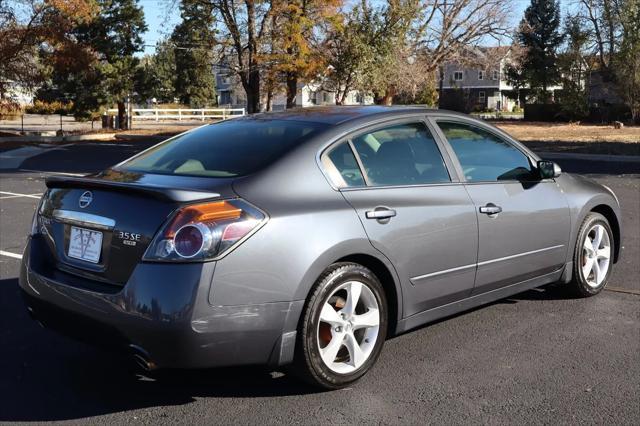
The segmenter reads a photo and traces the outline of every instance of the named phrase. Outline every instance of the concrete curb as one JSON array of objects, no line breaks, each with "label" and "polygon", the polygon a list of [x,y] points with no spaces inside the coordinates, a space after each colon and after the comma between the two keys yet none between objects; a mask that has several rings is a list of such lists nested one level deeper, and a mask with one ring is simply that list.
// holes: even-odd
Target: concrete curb
[{"label": "concrete curb", "polygon": [[5,142],[42,142],[46,143],[65,142],[90,141],[101,141],[114,140],[116,135],[113,133],[97,133],[95,134],[72,135],[62,136],[56,136],[52,137],[48,136],[27,136],[5,137],[0,137],[0,143]]}]

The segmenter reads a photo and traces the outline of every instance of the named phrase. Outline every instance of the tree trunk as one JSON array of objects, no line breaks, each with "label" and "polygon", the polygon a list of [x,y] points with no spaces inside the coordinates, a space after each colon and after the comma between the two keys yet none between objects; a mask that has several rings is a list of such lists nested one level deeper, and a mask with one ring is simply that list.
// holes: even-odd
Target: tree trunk
[{"label": "tree trunk", "polygon": [[258,69],[256,68],[250,70],[249,73],[248,81],[245,87],[247,98],[247,113],[251,114],[255,113],[260,112],[260,74]]},{"label": "tree trunk", "polygon": [[295,72],[286,72],[286,88],[287,94],[286,105],[286,109],[295,108],[297,104],[297,86],[298,80],[297,76]]},{"label": "tree trunk", "polygon": [[269,86],[267,90],[266,99],[266,103],[265,110],[268,112],[272,111],[272,106],[273,90],[271,86]]},{"label": "tree trunk", "polygon": [[445,67],[441,66],[439,72],[439,81],[438,102],[438,108],[441,108],[441,100],[443,95],[444,77],[444,68]]},{"label": "tree trunk", "polygon": [[128,129],[128,124],[126,118],[125,120],[126,112],[125,105],[124,101],[118,101],[117,105],[118,109],[118,121],[119,129],[124,130]]},{"label": "tree trunk", "polygon": [[341,98],[339,104],[340,105],[345,105],[346,99],[348,95],[348,91],[346,90],[345,89],[342,93]]},{"label": "tree trunk", "polygon": [[396,92],[394,87],[392,86],[391,86],[386,89],[381,103],[382,105],[391,106],[393,103],[393,99],[395,95]]}]

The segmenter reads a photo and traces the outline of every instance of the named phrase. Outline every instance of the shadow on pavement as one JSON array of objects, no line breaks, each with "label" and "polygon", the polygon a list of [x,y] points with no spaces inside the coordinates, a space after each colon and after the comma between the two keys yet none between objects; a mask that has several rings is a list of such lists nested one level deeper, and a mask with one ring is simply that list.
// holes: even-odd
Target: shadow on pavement
[{"label": "shadow on pavement", "polygon": [[42,328],[29,318],[19,293],[17,278],[0,280],[0,346],[2,354],[0,362],[0,422],[13,421],[54,421],[75,419],[151,407],[181,405],[194,402],[196,397],[268,397],[306,394],[317,391],[288,375],[269,372],[266,368],[250,367],[203,370],[169,370],[156,373],[150,378],[139,375],[130,360],[119,354],[104,352],[65,338]]}]

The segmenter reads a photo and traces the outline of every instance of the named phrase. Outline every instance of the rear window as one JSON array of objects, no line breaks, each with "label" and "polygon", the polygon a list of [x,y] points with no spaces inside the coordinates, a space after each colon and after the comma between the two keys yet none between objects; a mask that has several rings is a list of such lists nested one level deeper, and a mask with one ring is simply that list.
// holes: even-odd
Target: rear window
[{"label": "rear window", "polygon": [[257,171],[271,163],[305,139],[315,134],[324,126],[316,123],[263,119],[235,119],[200,128],[167,141],[120,165],[119,170],[160,174],[217,177],[230,177],[246,175]]}]

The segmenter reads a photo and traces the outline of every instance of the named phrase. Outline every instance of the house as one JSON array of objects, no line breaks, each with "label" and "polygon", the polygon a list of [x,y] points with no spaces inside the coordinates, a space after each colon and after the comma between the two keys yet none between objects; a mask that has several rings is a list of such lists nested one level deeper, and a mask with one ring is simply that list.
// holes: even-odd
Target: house
[{"label": "house", "polygon": [[246,95],[238,81],[234,71],[228,66],[222,63],[214,65],[213,72],[214,72],[217,98],[217,102],[219,106],[227,106],[233,108],[241,108],[246,107]]},{"label": "house", "polygon": [[[450,62],[444,65],[439,92],[439,107],[463,112],[498,111],[511,111],[516,106],[523,106],[520,102],[529,90],[523,87],[521,91],[516,91],[507,78],[508,65],[513,61],[511,46],[471,48],[466,50],[459,61]],[[554,85],[546,89],[554,96],[562,91],[563,85]]]},{"label": "house", "polygon": [[[230,67],[223,64],[218,64],[214,66],[214,73],[216,81],[216,89],[219,106],[229,106],[235,108],[239,108],[246,107],[246,95],[235,73]],[[307,107],[321,105],[336,105],[335,92],[325,89],[321,82],[304,82],[302,81],[298,83],[296,100],[297,107]],[[351,91],[347,94],[345,105],[366,105],[374,103],[373,97],[358,91]],[[286,95],[283,91],[274,94],[272,101],[272,110],[284,110],[286,107]],[[261,109],[265,109],[266,103],[265,93],[261,101]]]},{"label": "house", "polygon": [[514,88],[506,79],[506,67],[509,61],[510,51],[510,46],[470,49],[462,60],[446,63],[442,69],[441,82],[439,90],[439,102],[440,108],[449,109],[466,112],[494,110],[499,111],[511,111],[514,106],[518,105],[517,97],[514,93]]}]

